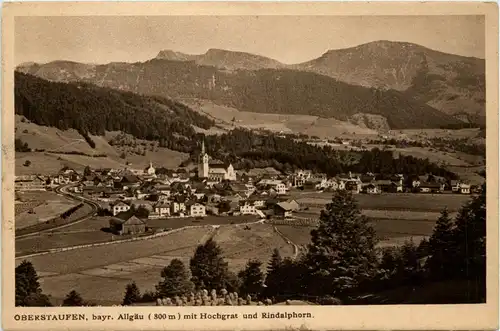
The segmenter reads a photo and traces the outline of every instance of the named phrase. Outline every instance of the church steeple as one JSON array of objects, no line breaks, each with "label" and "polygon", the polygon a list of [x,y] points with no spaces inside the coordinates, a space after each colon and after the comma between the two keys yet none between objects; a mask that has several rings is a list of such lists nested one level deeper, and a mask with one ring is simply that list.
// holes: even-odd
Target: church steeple
[{"label": "church steeple", "polygon": [[204,137],[202,141],[201,155],[203,156],[205,153],[205,146]]}]

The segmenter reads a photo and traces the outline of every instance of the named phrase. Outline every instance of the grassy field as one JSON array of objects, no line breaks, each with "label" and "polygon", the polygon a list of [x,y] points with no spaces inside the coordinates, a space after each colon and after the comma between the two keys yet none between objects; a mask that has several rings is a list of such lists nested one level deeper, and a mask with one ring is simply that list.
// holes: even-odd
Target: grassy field
[{"label": "grassy field", "polygon": [[229,107],[217,105],[205,100],[183,100],[183,101],[202,113],[207,115],[212,118],[218,123],[223,125],[228,129],[235,127],[243,127],[249,129],[263,129],[278,132],[300,133],[312,136],[317,136],[321,138],[334,138],[341,135],[344,137],[377,136],[376,131],[358,126],[331,118],[320,118],[316,116],[302,115],[294,115],[272,114],[245,112]]},{"label": "grassy field", "polygon": [[[77,204],[72,200],[66,198],[53,192],[45,192],[42,191],[38,192],[17,192],[20,199],[20,205],[15,207],[20,211],[24,209],[24,212],[16,213],[15,220],[15,228],[20,229],[35,225],[35,224],[42,223],[59,215]],[[22,208],[23,205],[29,206],[33,206],[35,207],[27,208]]]},{"label": "grassy field", "polygon": [[272,254],[274,248],[278,248],[283,256],[293,256],[293,246],[287,243],[279,234],[274,231],[272,226],[268,224],[253,224],[247,228],[243,226],[221,226],[215,233],[214,240],[218,242],[224,253],[224,255],[230,263],[230,266],[234,271],[243,269],[249,259],[259,259],[266,266]]},{"label": "grassy field", "polygon": [[[469,195],[446,194],[421,194],[400,193],[396,194],[378,194],[374,195],[366,194],[362,194],[354,195],[361,209],[378,210],[403,210],[429,212],[439,212],[445,207],[452,212],[457,211],[464,203],[470,199]],[[327,192],[323,193],[314,191],[291,191],[290,198],[295,199],[301,204],[305,206],[310,205],[314,206],[319,204],[323,205],[330,202],[332,194]]]},{"label": "grassy field", "polygon": [[[105,136],[91,136],[96,145],[95,150],[90,147],[79,133],[72,129],[63,131],[52,127],[46,127],[27,122],[22,122],[22,117],[16,114],[16,130],[15,137],[28,144],[33,152],[22,153],[16,152],[15,159],[16,166],[15,171],[16,175],[35,174],[55,174],[65,165],[81,172],[87,165],[93,168],[123,168],[128,161],[129,167],[141,169],[146,167],[150,161],[156,166],[175,168],[183,161],[189,157],[189,155],[164,148],[157,148],[153,151],[147,150],[145,156],[128,153],[125,159],[119,158],[122,151],[107,142],[119,132],[107,132]],[[65,154],[68,152],[79,152],[87,155]],[[31,162],[31,166],[23,166],[27,159]],[[91,157],[105,153],[106,157]],[[37,148],[46,152],[36,152]],[[47,153],[50,151],[59,153]],[[143,142],[137,139],[138,143]]]},{"label": "grassy field", "polygon": [[[85,299],[102,304],[119,303],[123,297],[125,286],[135,280],[141,290],[153,290],[160,279],[160,271],[174,258],[178,258],[188,265],[196,246],[212,236],[218,241],[231,268],[235,272],[243,268],[249,258],[257,258],[266,263],[275,247],[279,248],[284,256],[290,256],[294,253],[292,246],[288,244],[274,231],[269,224],[250,225],[250,230],[245,230],[244,226],[230,225],[222,225],[217,229],[207,227],[187,229],[161,237],[153,239],[81,249],[38,256],[28,258],[34,265],[40,276],[40,282],[44,292],[53,296],[55,300],[59,300],[73,289],[84,295]],[[107,289],[105,301],[100,301],[103,289]],[[23,259],[17,259],[15,263],[20,263]]]}]

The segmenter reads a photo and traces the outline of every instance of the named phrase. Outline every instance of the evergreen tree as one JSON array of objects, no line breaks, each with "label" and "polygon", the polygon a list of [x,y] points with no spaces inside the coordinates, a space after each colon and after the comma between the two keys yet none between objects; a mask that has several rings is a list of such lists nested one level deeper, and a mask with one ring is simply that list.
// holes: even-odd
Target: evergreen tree
[{"label": "evergreen tree", "polygon": [[65,306],[86,306],[87,304],[83,299],[79,293],[74,290],[70,291],[72,292],[69,292],[64,300],[62,305]]},{"label": "evergreen tree", "polygon": [[173,259],[168,266],[163,269],[161,273],[162,279],[156,287],[158,297],[163,298],[186,295],[194,290],[194,285],[191,281],[189,277],[189,273],[187,269],[182,261],[178,259]]},{"label": "evergreen tree", "polygon": [[31,262],[24,260],[15,268],[15,302],[16,306],[51,306],[49,298],[43,294],[38,281],[38,277],[36,271]]},{"label": "evergreen tree", "polygon": [[134,303],[139,302],[141,299],[141,294],[139,289],[135,282],[132,282],[126,286],[126,290],[122,304],[123,305],[130,305]]},{"label": "evergreen tree", "polygon": [[308,288],[309,292],[313,295],[330,295],[339,298],[344,295],[348,295],[352,291],[362,282],[372,277],[377,263],[375,247],[376,242],[374,229],[368,224],[367,218],[362,215],[352,194],[341,192],[335,192],[331,201],[321,213],[318,228],[311,231],[311,240],[306,257],[306,263],[310,274]]},{"label": "evergreen tree", "polygon": [[455,276],[465,279],[475,279],[480,282],[485,281],[486,271],[486,186],[484,183],[481,193],[477,196],[473,198],[461,208],[456,218],[455,223],[454,237],[455,245],[454,271]]},{"label": "evergreen tree", "polygon": [[190,261],[190,267],[192,275],[192,280],[197,289],[220,289],[225,288],[229,290],[227,287],[231,285],[229,277],[228,263],[222,258],[222,250],[213,239],[209,239],[205,244],[199,245]]},{"label": "evergreen tree", "polygon": [[266,285],[265,294],[268,297],[273,297],[277,296],[281,287],[283,279],[282,268],[283,263],[283,259],[278,249],[275,248],[272,255],[267,268],[267,272],[265,282]]},{"label": "evergreen tree", "polygon": [[241,280],[241,284],[240,291],[242,295],[249,295],[253,298],[259,298],[261,293],[263,289],[264,279],[264,275],[261,269],[262,265],[261,261],[255,260],[249,260],[244,270],[241,270],[238,275]]},{"label": "evergreen tree", "polygon": [[88,176],[92,175],[92,171],[90,167],[88,166],[85,167],[83,172],[84,176]]},{"label": "evergreen tree", "polygon": [[454,225],[452,220],[449,216],[447,209],[445,208],[441,213],[436,224],[432,235],[429,240],[429,251],[432,253],[427,261],[427,268],[429,269],[430,275],[433,279],[445,279],[449,277],[451,272],[453,272],[449,263],[453,260],[454,248],[453,227]]}]

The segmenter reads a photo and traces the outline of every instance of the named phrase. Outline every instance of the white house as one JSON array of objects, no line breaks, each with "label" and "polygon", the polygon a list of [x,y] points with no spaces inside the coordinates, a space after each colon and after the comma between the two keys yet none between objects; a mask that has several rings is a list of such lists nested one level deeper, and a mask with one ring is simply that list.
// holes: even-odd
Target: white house
[{"label": "white house", "polygon": [[115,216],[120,213],[123,212],[130,210],[130,206],[122,202],[117,202],[117,203],[112,205],[112,212],[113,216]]},{"label": "white house", "polygon": [[186,207],[185,203],[181,202],[172,202],[171,205],[171,212],[172,214],[181,213],[186,211]]},{"label": "white house", "polygon": [[170,205],[169,203],[159,202],[153,206],[153,212],[148,216],[151,218],[159,218],[166,217],[170,216]]},{"label": "white house", "polygon": [[189,210],[190,216],[197,217],[202,217],[206,216],[206,209],[204,205],[199,203],[195,203],[190,206],[190,212]]},{"label": "white house", "polygon": [[255,204],[249,201],[240,201],[239,212],[244,215],[255,215],[256,213],[256,209]]}]

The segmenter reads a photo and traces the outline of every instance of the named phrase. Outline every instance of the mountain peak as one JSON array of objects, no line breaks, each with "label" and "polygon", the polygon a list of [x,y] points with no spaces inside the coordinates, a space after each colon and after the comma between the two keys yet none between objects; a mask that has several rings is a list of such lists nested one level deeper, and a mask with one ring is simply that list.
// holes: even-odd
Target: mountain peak
[{"label": "mountain peak", "polygon": [[192,60],[193,56],[194,55],[191,55],[171,50],[161,50],[156,57],[156,59],[168,60],[173,61],[187,61]]}]

